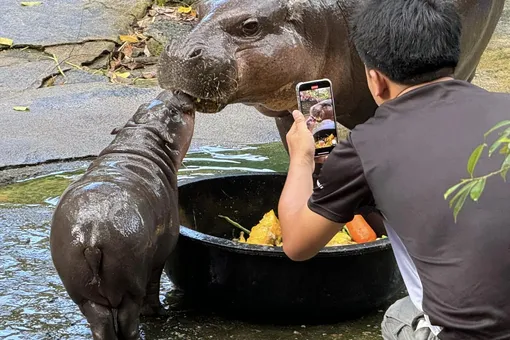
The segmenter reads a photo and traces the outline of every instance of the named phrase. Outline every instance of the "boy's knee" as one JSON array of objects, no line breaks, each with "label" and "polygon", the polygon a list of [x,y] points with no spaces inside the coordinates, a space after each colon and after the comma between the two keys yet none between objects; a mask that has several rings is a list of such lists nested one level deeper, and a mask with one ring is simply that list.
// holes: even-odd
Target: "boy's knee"
[{"label": "boy's knee", "polygon": [[409,297],[406,297],[397,301],[388,308],[384,316],[381,324],[381,328],[383,339],[388,340],[414,339],[413,322],[420,313],[415,307]]}]

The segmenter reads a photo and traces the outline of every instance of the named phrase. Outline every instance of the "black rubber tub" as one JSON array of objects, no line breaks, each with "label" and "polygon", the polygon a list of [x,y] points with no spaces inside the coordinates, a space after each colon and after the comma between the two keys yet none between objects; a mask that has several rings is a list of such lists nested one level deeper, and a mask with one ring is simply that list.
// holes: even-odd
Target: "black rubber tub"
[{"label": "black rubber tub", "polygon": [[[265,212],[274,209],[276,213],[279,198],[286,178],[286,174],[270,173],[214,177],[186,183],[178,187],[181,212],[181,231],[177,246],[165,269],[166,273],[174,284],[183,291],[183,301],[188,307],[220,313],[242,319],[254,319],[273,322],[332,322],[358,317],[390,303],[401,292],[403,285],[389,241],[385,239],[361,245],[328,247],[308,261],[294,262],[287,258],[280,247],[273,247],[244,244],[231,240],[239,235],[239,230],[217,216],[226,215],[248,228],[257,224]],[[379,235],[384,233],[384,225],[369,221]]]}]

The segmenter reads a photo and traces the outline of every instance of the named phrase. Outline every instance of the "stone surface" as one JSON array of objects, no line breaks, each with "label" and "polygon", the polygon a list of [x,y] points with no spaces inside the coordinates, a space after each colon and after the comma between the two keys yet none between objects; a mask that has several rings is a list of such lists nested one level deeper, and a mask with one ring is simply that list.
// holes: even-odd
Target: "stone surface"
[{"label": "stone surface", "polygon": [[[134,113],[139,105],[154,98],[162,89],[156,88],[140,88],[95,82],[83,84],[71,84],[63,86],[55,86],[10,93],[0,101],[0,157],[0,167],[24,164],[34,164],[56,159],[63,159],[96,155],[112,141],[113,137],[110,133],[112,129],[125,123]],[[276,141],[280,139],[273,119],[263,116],[253,109],[243,105],[231,105],[218,114],[210,115],[198,113],[195,134],[193,139],[192,148],[205,145],[214,145],[233,146]],[[25,112],[13,111],[13,106],[29,106],[31,111]]]},{"label": "stone surface", "polygon": [[52,86],[64,85],[86,83],[94,83],[101,82],[106,83],[110,82],[108,78],[98,73],[87,72],[82,70],[76,69],[71,69],[65,73],[65,79],[61,74],[57,74],[51,81],[49,79],[47,83],[52,82]]},{"label": "stone surface", "polygon": [[18,1],[0,1],[0,13],[2,13],[2,20],[0,20],[0,36],[14,40],[14,45],[28,45],[45,46],[80,42],[86,40],[107,40],[118,41],[118,34],[125,34],[129,29],[129,25],[134,21],[135,17],[143,14],[150,0],[44,0],[40,6],[22,7]]},{"label": "stone surface", "polygon": [[[5,91],[9,91],[36,88],[40,86],[45,78],[50,75],[58,72],[55,62],[45,53],[30,49],[22,50],[13,49],[9,50],[0,51],[0,94]],[[65,69],[69,69],[69,67],[61,66]]]},{"label": "stone surface", "polygon": [[174,39],[185,35],[191,31],[194,26],[190,23],[186,22],[182,22],[182,23],[159,17],[158,17],[156,21],[150,24],[145,32],[146,35],[154,39],[157,46],[157,42],[161,45],[166,45],[170,39]]},{"label": "stone surface", "polygon": [[94,41],[90,42],[86,42],[78,44],[67,44],[48,47],[43,50],[50,55],[55,55],[60,63],[68,63],[79,66],[91,64],[102,55],[108,54],[114,50],[115,46],[115,42],[105,41]]}]

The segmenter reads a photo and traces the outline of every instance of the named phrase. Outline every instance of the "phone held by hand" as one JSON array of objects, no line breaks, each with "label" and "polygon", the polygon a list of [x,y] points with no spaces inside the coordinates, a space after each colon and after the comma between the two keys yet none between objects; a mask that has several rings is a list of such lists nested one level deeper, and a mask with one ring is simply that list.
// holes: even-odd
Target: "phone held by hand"
[{"label": "phone held by hand", "polygon": [[320,79],[306,82],[301,82],[296,85],[296,89],[299,109],[304,115],[308,129],[311,131],[315,141],[315,156],[321,156],[328,155],[333,149],[338,142],[337,131],[336,115],[333,95],[332,84],[329,79]]}]

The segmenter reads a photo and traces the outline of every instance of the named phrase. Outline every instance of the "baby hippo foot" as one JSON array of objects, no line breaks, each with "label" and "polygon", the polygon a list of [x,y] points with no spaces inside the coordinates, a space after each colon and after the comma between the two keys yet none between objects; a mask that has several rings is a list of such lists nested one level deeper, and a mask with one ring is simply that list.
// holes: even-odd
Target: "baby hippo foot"
[{"label": "baby hippo foot", "polygon": [[169,311],[167,310],[158,302],[157,304],[144,303],[141,310],[141,315],[142,315],[146,317],[165,317],[170,315]]},{"label": "baby hippo foot", "polygon": [[152,275],[152,279],[147,286],[147,294],[145,298],[142,306],[141,313],[144,316],[168,316],[168,311],[163,308],[159,299],[160,283],[159,282],[162,270],[159,269],[154,271]]}]

